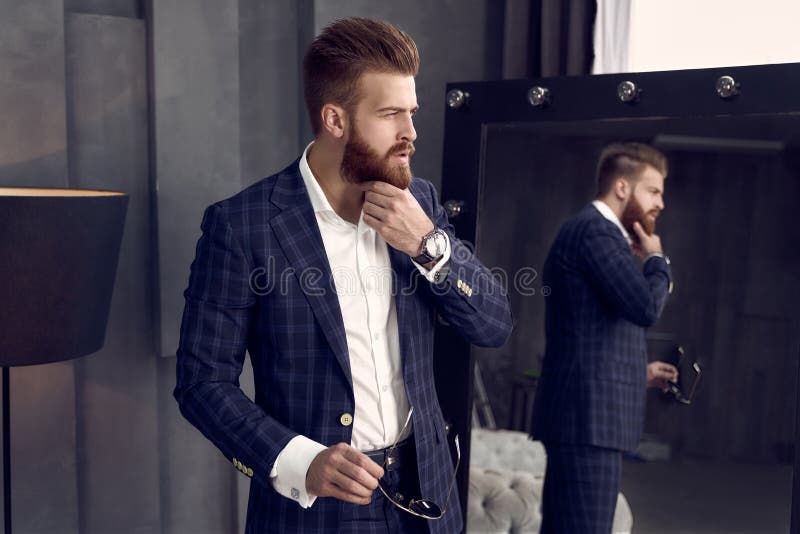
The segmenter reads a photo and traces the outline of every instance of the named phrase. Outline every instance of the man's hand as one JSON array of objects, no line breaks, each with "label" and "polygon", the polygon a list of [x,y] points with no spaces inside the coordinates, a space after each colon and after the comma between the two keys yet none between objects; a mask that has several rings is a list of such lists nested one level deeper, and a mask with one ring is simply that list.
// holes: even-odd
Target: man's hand
[{"label": "man's hand", "polygon": [[652,254],[657,253],[663,254],[663,251],[660,238],[657,234],[648,235],[640,223],[636,221],[633,226],[635,232],[638,238],[638,242],[634,240],[634,244],[632,248],[635,254],[644,260]]},{"label": "man's hand", "polygon": [[306,475],[306,489],[309,494],[321,497],[333,497],[349,503],[364,505],[370,503],[372,492],[378,487],[378,479],[384,475],[384,470],[360,451],[344,443],[340,443],[326,449],[318,454],[310,465]]},{"label": "man's hand", "polygon": [[655,361],[648,364],[647,369],[647,387],[659,388],[663,391],[667,391],[669,388],[668,382],[677,382],[678,378],[678,370],[674,365],[660,361]]},{"label": "man's hand", "polygon": [[384,182],[372,181],[361,184],[361,188],[365,193],[365,199],[363,209],[365,222],[377,231],[390,246],[412,257],[420,255],[422,238],[434,229],[434,225],[422,209],[409,190],[403,190]]}]

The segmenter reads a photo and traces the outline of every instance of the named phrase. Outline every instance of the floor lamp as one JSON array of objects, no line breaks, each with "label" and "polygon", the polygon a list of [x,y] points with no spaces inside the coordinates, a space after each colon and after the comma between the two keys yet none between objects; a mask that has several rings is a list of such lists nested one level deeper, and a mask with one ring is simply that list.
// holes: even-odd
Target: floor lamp
[{"label": "floor lamp", "polygon": [[9,367],[47,363],[72,359],[98,351],[103,345],[116,272],[128,198],[124,193],[73,189],[0,188],[0,363],[2,370],[3,484],[5,534],[11,534],[10,388]]}]

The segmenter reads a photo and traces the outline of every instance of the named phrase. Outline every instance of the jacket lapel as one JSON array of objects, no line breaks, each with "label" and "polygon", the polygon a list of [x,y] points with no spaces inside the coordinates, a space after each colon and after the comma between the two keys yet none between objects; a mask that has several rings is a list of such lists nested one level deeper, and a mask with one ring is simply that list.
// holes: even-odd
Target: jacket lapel
[{"label": "jacket lapel", "polygon": [[411,291],[414,281],[411,277],[415,275],[410,269],[414,267],[409,264],[409,259],[407,255],[387,245],[389,253],[392,275],[392,286],[394,293],[400,352],[402,360],[404,378],[408,381],[410,377],[406,374],[410,371],[408,363],[412,357],[413,345],[411,337],[412,333],[410,327],[412,323],[409,319],[413,302],[413,295]]},{"label": "jacket lapel", "polygon": [[347,344],[341,311],[330,267],[317,221],[306,189],[299,171],[298,161],[278,175],[270,200],[282,211],[269,221],[288,262],[299,282],[301,290],[308,302],[351,387],[352,381]]}]

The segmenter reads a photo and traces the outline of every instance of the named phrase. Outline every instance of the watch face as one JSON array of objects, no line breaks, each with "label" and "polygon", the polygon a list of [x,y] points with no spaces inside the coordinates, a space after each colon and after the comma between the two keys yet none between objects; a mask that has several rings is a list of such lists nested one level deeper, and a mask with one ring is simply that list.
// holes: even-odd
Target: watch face
[{"label": "watch face", "polygon": [[425,251],[427,255],[433,258],[437,258],[443,255],[445,248],[445,237],[438,231],[425,241]]}]

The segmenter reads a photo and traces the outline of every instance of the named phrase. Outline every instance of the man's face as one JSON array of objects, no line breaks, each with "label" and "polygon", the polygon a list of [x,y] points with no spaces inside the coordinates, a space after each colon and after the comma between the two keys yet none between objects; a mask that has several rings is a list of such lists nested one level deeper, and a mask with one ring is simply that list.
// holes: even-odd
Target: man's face
[{"label": "man's face", "polygon": [[652,166],[646,165],[638,181],[633,182],[631,193],[623,211],[621,222],[632,236],[636,235],[632,224],[637,221],[641,223],[646,233],[650,235],[655,232],[656,220],[660,213],[664,208],[663,196],[664,186],[664,176]]},{"label": "man's face", "polygon": [[410,158],[415,151],[413,143],[417,136],[413,124],[413,117],[418,108],[413,76],[383,73],[364,73],[359,82],[361,98],[350,114],[350,129],[341,166],[342,176],[355,183],[373,180],[383,181],[405,190],[411,182]]}]

